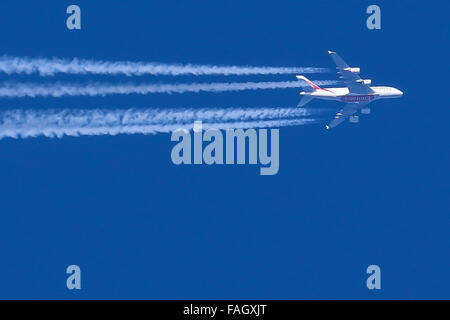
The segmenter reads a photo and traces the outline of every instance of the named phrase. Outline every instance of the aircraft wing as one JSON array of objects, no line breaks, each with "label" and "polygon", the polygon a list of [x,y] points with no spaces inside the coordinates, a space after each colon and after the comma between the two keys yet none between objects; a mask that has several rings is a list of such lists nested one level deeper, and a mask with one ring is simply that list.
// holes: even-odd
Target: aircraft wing
[{"label": "aircraft wing", "polygon": [[336,65],[336,68],[340,74],[344,82],[349,89],[349,93],[360,94],[370,94],[375,92],[368,85],[363,83],[363,81],[358,74],[354,73],[349,70],[350,68],[346,62],[336,53],[331,51],[328,51]]},{"label": "aircraft wing", "polygon": [[326,129],[330,129],[335,127],[337,126],[356,113],[361,107],[362,106],[366,104],[367,103],[351,103],[349,104],[345,104],[339,112],[335,115],[335,119],[332,120],[326,127]]}]

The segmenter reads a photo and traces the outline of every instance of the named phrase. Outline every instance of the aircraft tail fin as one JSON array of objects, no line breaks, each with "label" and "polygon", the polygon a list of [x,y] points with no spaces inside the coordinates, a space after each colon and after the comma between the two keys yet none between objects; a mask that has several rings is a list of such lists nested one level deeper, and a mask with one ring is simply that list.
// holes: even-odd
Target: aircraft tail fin
[{"label": "aircraft tail fin", "polygon": [[296,75],[296,78],[301,81],[304,85],[302,85],[303,90],[306,92],[310,92],[321,89],[320,87],[316,85],[311,81],[304,76],[300,75]]}]

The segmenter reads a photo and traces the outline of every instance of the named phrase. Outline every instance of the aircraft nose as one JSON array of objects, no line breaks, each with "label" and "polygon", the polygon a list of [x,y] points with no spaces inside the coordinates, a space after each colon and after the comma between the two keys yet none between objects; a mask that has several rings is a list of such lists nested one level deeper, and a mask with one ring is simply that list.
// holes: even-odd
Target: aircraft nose
[{"label": "aircraft nose", "polygon": [[403,92],[402,91],[397,89],[398,93],[398,94],[402,96],[403,94]]}]

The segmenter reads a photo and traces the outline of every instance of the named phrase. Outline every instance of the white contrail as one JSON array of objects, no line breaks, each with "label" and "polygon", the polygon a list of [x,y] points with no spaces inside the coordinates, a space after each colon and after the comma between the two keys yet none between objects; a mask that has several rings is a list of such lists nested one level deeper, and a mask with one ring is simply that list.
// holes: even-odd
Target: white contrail
[{"label": "white contrail", "polygon": [[38,73],[44,76],[53,75],[57,73],[74,74],[87,74],[124,75],[169,75],[173,76],[184,75],[254,75],[277,74],[314,73],[330,72],[328,68],[302,67],[273,67],[265,66],[261,67],[253,66],[224,66],[210,65],[174,64],[154,63],[123,61],[114,62],[77,59],[41,58],[31,58],[2,56],[0,59],[0,71],[9,74],[27,74]]},{"label": "white contrail", "polygon": [[302,125],[317,122],[312,118],[299,118],[309,116],[317,112],[298,108],[224,108],[222,109],[179,109],[160,110],[150,109],[71,109],[33,110],[19,109],[0,112],[0,139],[8,137],[13,138],[24,138],[41,136],[50,137],[76,136],[87,135],[147,134],[165,133],[180,129],[192,129],[193,122],[199,120],[205,121],[202,126],[207,129],[212,127],[221,129],[232,128],[278,127],[285,126]]},{"label": "white contrail", "polygon": [[[0,88],[0,97],[51,97],[74,96],[102,96],[118,94],[139,94],[143,95],[155,93],[164,93],[169,94],[173,93],[200,92],[216,92],[235,91],[290,88],[297,88],[302,86],[301,81],[280,81],[278,82],[252,82],[222,83],[218,82],[214,83],[193,83],[187,84],[183,83],[175,84],[114,84],[92,83],[84,85],[74,84],[62,84],[58,83],[48,84],[24,83],[4,83]],[[319,85],[329,85],[341,83],[339,81],[331,80],[319,80],[313,82]]]}]

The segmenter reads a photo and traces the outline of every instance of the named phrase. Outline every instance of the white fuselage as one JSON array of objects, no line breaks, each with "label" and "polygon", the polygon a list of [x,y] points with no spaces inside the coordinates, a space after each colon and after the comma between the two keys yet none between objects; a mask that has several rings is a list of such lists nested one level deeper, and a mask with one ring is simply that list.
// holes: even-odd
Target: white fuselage
[{"label": "white fuselage", "polygon": [[323,88],[316,90],[312,92],[302,92],[299,94],[310,96],[317,99],[334,100],[343,102],[348,103],[368,103],[378,99],[393,98],[397,98],[402,96],[403,92],[397,89],[392,87],[380,86],[372,86],[370,87],[375,93],[361,94],[349,93],[349,89],[347,87],[337,88]]}]

